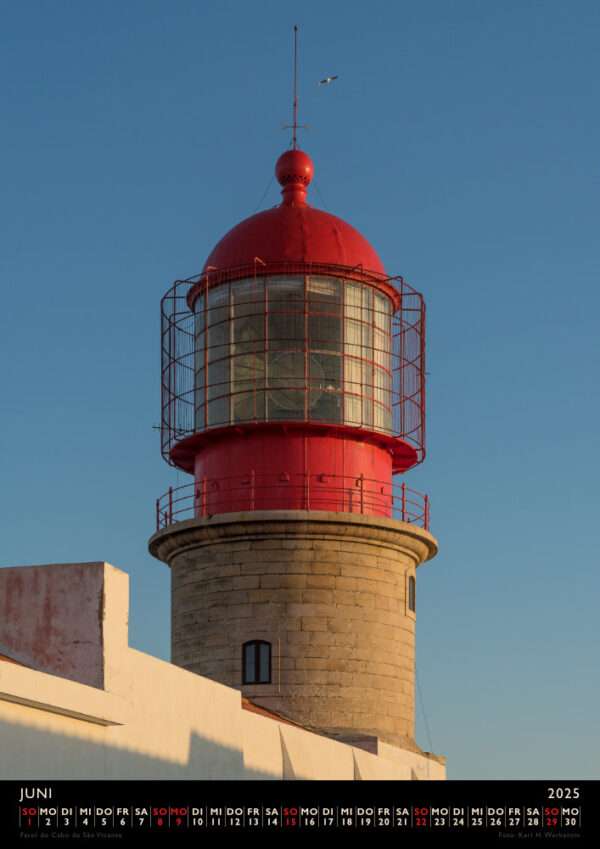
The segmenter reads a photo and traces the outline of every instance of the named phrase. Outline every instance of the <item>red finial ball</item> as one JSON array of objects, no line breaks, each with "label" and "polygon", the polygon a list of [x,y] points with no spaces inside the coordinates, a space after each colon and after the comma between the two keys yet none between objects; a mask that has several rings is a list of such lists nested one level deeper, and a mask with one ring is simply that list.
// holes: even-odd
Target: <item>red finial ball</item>
[{"label": "red finial ball", "polygon": [[297,149],[287,151],[280,156],[276,163],[275,172],[278,181],[284,187],[290,184],[302,184],[306,187],[311,182],[314,172],[314,166],[310,157],[304,152]]}]

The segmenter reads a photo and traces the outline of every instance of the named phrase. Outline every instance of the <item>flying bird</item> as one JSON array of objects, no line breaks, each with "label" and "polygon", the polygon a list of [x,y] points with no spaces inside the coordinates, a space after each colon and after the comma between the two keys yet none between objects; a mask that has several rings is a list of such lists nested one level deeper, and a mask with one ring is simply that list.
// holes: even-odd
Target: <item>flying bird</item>
[{"label": "flying bird", "polygon": [[338,75],[332,75],[334,76],[329,76],[319,81],[318,85],[327,85],[338,79]]}]

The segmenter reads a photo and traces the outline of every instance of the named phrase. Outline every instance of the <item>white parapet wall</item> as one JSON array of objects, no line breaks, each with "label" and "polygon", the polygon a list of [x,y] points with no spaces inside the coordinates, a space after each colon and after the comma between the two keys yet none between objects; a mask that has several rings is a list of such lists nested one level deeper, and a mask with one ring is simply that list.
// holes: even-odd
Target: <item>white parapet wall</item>
[{"label": "white parapet wall", "polygon": [[0,779],[247,779],[374,780],[445,779],[444,758],[380,744],[377,754],[311,732],[278,717],[245,709],[240,692],[128,647],[127,636],[129,576],[105,562],[0,568]]}]

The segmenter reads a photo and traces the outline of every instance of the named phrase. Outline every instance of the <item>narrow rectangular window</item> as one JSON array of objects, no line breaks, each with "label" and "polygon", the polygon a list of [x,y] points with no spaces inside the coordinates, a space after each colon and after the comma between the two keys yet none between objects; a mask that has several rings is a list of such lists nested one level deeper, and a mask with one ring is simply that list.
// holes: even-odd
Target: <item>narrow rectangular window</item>
[{"label": "narrow rectangular window", "polygon": [[271,683],[271,644],[265,641],[259,640],[245,642],[242,648],[242,684],[266,684]]},{"label": "narrow rectangular window", "polygon": [[409,576],[408,583],[408,607],[412,612],[416,612],[416,580],[414,576]]}]

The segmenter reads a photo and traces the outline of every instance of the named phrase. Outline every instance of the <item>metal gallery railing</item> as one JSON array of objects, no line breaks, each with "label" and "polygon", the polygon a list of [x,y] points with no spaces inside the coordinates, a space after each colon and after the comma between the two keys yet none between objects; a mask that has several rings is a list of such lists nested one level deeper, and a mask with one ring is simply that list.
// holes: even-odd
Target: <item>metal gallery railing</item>
[{"label": "metal gallery railing", "polygon": [[267,475],[257,475],[252,472],[244,475],[214,478],[204,477],[192,483],[170,488],[156,500],[156,530],[161,530],[181,521],[196,518],[203,518],[222,513],[282,509],[323,510],[385,516],[410,523],[428,530],[430,523],[430,504],[428,496],[401,484],[379,481],[363,476],[351,477],[332,474],[288,473],[274,473]]}]

